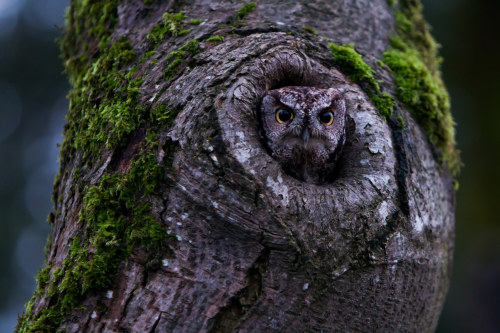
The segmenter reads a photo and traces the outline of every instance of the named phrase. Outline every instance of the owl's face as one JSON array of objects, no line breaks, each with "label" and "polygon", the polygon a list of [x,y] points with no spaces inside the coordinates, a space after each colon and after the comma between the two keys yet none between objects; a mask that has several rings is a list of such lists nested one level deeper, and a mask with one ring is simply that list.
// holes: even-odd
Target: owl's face
[{"label": "owl's face", "polygon": [[290,86],[268,91],[263,98],[260,110],[265,139],[273,157],[281,163],[283,168],[296,177],[310,183],[322,183],[333,169],[336,160],[344,143],[345,137],[345,120],[346,114],[344,97],[341,92],[333,88],[324,89],[309,87]]}]

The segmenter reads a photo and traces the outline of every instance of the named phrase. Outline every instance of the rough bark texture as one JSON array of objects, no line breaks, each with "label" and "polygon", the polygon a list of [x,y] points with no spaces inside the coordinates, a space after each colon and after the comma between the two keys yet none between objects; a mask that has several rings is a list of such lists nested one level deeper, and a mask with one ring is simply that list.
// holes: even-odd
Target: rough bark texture
[{"label": "rough bark texture", "polygon": [[[157,148],[156,159],[163,166],[165,179],[157,192],[146,199],[151,203],[151,215],[175,237],[152,260],[141,245],[135,246],[129,256],[121,260],[111,284],[84,291],[80,304],[64,314],[60,327],[69,332],[321,332],[340,331],[429,332],[435,329],[448,286],[453,243],[454,195],[451,176],[440,163],[434,147],[406,110],[396,103],[395,112],[404,119],[405,130],[381,116],[362,88],[348,79],[334,61],[326,46],[332,41],[338,44],[353,43],[375,71],[384,91],[395,92],[390,73],[375,63],[388,46],[388,36],[395,33],[394,11],[385,0],[327,1],[265,1],[235,23],[230,19],[244,3],[237,1],[159,1],[147,6],[140,0],[125,0],[118,4],[118,20],[110,39],[126,36],[138,56],[149,50],[147,35],[162,19],[162,13],[185,11],[187,17],[206,20],[185,36],[165,36],[156,48],[156,63],[135,61],[143,81],[138,98],[147,107],[162,105],[179,112],[171,126],[159,130],[160,141],[171,149]],[[287,175],[260,143],[257,105],[265,90],[288,85],[306,85],[341,89],[345,94],[349,124],[346,142],[334,182],[322,186],[307,184]],[[81,167],[85,186],[97,186],[103,175],[128,172],[131,158],[139,151],[149,125],[145,124],[129,135],[124,146],[104,151],[96,162],[84,162],[83,152],[77,150],[62,164],[61,179],[56,188],[57,201],[49,254],[49,281],[71,252],[71,240],[80,235],[85,238],[87,221],[78,218],[87,188],[75,190],[75,170]],[[166,57],[193,38],[200,41],[200,51],[191,58],[190,68],[182,66],[169,81],[163,75],[170,62]],[[57,302],[42,291],[33,301],[33,315]],[[205,41],[211,35],[223,35],[225,39],[219,43]],[[317,36],[300,27],[309,25],[317,30]]]}]

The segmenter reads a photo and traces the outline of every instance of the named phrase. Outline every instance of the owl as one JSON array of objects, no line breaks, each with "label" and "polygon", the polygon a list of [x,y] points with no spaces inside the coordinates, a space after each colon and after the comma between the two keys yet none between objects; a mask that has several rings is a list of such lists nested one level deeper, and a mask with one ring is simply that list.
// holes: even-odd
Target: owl
[{"label": "owl", "polygon": [[281,88],[267,91],[262,99],[260,107],[260,116],[262,127],[262,138],[273,158],[280,162],[281,166],[287,173],[300,180],[315,184],[323,184],[331,180],[332,174],[345,142],[346,130],[346,110],[344,96],[339,90],[333,88],[323,89],[313,87],[293,86],[288,86]]}]

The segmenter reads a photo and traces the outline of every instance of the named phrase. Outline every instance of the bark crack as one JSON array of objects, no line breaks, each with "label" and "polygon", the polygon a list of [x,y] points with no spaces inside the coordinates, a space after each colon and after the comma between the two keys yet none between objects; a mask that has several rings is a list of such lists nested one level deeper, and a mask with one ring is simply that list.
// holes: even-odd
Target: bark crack
[{"label": "bark crack", "polygon": [[138,289],[137,286],[130,292],[130,293],[126,300],[124,305],[122,309],[120,318],[118,322],[121,323],[123,322],[126,315],[129,304],[132,300],[136,290]]},{"label": "bark crack", "polygon": [[150,330],[149,333],[153,333],[155,332],[157,327],[159,323],[163,312],[160,311],[158,316]]},{"label": "bark crack", "polygon": [[213,323],[209,333],[221,333],[232,332],[245,318],[245,317],[252,309],[256,305],[262,294],[262,280],[267,271],[269,263],[270,249],[264,248],[259,256],[252,266],[248,271],[246,281],[246,287],[237,292],[237,294],[231,298],[226,306],[222,307],[213,319]]},{"label": "bark crack", "polygon": [[404,146],[403,130],[402,130],[397,127],[399,126],[394,120],[390,120],[390,125],[392,129],[392,133],[397,164],[396,168],[397,172],[396,177],[397,181],[398,195],[399,206],[406,217],[410,216],[409,199],[408,192],[406,182],[409,168],[406,153]]},{"label": "bark crack", "polygon": [[86,320],[82,328],[82,331],[87,331],[89,329],[91,318],[92,313],[91,311],[88,315]]}]

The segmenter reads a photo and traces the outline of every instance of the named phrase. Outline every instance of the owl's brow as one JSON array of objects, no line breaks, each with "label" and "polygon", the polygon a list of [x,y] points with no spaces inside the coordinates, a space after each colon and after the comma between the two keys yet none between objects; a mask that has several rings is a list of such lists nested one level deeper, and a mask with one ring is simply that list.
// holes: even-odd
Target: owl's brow
[{"label": "owl's brow", "polygon": [[282,107],[290,111],[293,111],[293,106],[288,105],[283,102],[281,98],[277,98],[275,99],[277,102],[276,108],[277,106],[277,108]]},{"label": "owl's brow", "polygon": [[302,94],[292,93],[289,92],[280,96],[277,98],[278,102],[289,108],[293,109],[293,108],[306,102],[307,99],[305,95]]},{"label": "owl's brow", "polygon": [[286,105],[282,103],[279,103],[276,107],[275,105],[275,110],[283,109],[292,113],[295,114],[295,112],[293,108]]}]

